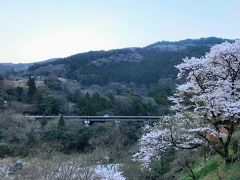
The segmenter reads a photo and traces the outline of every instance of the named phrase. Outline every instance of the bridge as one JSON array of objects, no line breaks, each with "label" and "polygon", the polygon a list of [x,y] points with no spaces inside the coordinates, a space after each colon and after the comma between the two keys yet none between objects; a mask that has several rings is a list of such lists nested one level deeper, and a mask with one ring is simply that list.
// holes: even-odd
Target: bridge
[{"label": "bridge", "polygon": [[[82,122],[87,125],[92,122],[113,122],[117,123],[124,122],[142,122],[146,123],[151,122],[156,122],[160,121],[161,116],[63,116],[65,120],[73,120],[77,121]],[[26,116],[27,118],[35,120],[40,120],[44,118],[47,119],[58,119],[62,116]]]}]

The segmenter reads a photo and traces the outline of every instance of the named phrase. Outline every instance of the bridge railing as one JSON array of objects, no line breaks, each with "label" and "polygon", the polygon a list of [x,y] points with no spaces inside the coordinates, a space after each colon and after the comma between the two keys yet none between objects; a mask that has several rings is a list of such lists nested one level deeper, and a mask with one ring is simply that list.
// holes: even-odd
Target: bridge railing
[{"label": "bridge railing", "polygon": [[[108,121],[143,121],[152,121],[157,122],[155,121],[160,121],[161,117],[162,116],[63,116],[65,120],[71,120],[88,121],[103,121],[101,122]],[[26,116],[27,118],[32,119],[38,120],[41,119],[45,118],[48,119],[56,119],[61,117],[59,116]]]}]

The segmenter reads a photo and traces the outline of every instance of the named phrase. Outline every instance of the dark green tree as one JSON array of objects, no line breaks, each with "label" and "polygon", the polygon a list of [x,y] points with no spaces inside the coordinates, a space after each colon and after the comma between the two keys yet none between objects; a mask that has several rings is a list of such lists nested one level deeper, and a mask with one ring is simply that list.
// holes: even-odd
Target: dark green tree
[{"label": "dark green tree", "polygon": [[87,92],[85,96],[81,96],[78,101],[77,106],[79,114],[84,115],[96,115],[100,112],[108,109],[111,108],[111,105],[108,99],[99,95],[98,93],[94,93],[91,97]]},{"label": "dark green tree", "polygon": [[63,115],[61,115],[58,122],[58,128],[61,129],[65,127],[65,121]]},{"label": "dark green tree", "polygon": [[52,115],[53,110],[54,108],[55,100],[52,96],[48,96],[43,99],[43,103],[44,115]]},{"label": "dark green tree", "polygon": [[6,156],[9,156],[11,153],[11,149],[9,145],[10,144],[5,143],[7,142],[2,142],[1,140],[0,145],[0,157],[2,158]]},{"label": "dark green tree", "polygon": [[34,99],[34,97],[37,91],[37,88],[35,82],[35,78],[33,76],[29,76],[28,83],[27,81],[28,89],[28,102],[32,102]]}]

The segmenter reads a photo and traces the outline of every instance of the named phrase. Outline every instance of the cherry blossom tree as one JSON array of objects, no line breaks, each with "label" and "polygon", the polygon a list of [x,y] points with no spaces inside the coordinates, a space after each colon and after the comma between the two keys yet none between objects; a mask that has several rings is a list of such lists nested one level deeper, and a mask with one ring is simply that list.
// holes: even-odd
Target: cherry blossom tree
[{"label": "cherry blossom tree", "polygon": [[180,149],[193,149],[203,145],[208,146],[215,150],[219,155],[223,157],[226,163],[232,162],[240,157],[239,151],[234,154],[230,154],[229,149],[233,134],[239,129],[240,121],[240,40],[237,40],[233,43],[226,42],[212,47],[209,53],[200,58],[185,58],[182,63],[176,66],[179,71],[178,78],[186,83],[178,85],[175,95],[169,98],[174,104],[171,108],[176,115],[163,117],[160,122],[151,127],[145,127],[144,134],[139,141],[140,143],[140,149],[138,153],[134,155],[134,158],[143,161],[146,166],[154,158],[158,158],[161,151],[164,151],[171,146]]}]

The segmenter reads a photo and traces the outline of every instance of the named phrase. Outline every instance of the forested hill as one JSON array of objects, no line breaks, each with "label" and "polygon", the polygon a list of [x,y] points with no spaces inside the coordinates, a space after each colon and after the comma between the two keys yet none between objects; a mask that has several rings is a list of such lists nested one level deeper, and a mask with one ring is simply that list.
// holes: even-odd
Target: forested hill
[{"label": "forested hill", "polygon": [[[0,61],[0,74],[13,74],[18,72],[27,70],[28,68],[34,64],[35,63],[1,63]],[[48,63],[56,60],[59,58],[54,58],[50,59],[37,62],[39,63],[37,64]]]},{"label": "forested hill", "polygon": [[104,51],[91,51],[74,55],[51,62],[39,64],[35,64],[29,68],[29,73],[37,75],[47,75],[54,74],[60,77],[77,80],[84,85],[98,84],[99,85],[106,85],[113,82],[127,83],[134,82],[138,84],[145,84],[147,85],[157,83],[162,78],[170,78],[175,79],[177,72],[174,66],[181,62],[182,58],[195,56],[196,57],[202,56],[209,51],[211,46],[215,44],[219,44],[225,41],[232,41],[225,39],[210,37],[211,38],[189,39],[173,42],[166,41],[158,42],[142,48],[129,48]]}]

